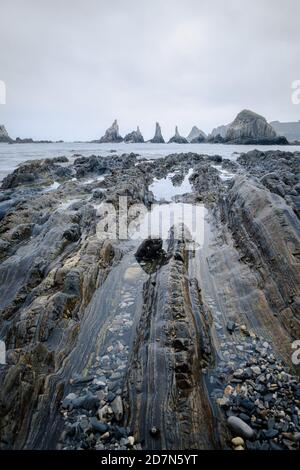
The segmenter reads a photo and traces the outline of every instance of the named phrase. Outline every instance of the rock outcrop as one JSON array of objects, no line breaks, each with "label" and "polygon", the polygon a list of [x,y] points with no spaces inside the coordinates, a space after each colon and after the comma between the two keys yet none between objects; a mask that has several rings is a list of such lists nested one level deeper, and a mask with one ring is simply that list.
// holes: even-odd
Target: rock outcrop
[{"label": "rock outcrop", "polygon": [[[6,346],[6,364],[0,364],[0,449],[152,450],[236,448],[259,450],[299,449],[300,424],[298,415],[300,388],[295,372],[291,344],[300,335],[299,298],[300,225],[295,208],[299,197],[299,154],[287,152],[255,152],[240,155],[237,163],[196,153],[176,153],[153,160],[140,159],[134,154],[83,157],[75,154],[68,163],[65,157],[26,162],[4,179],[0,194],[0,336]],[[175,203],[206,204],[199,221],[203,226],[203,246],[197,251],[191,224],[186,227],[170,213],[170,229],[168,239],[144,239],[139,232],[134,214],[140,214],[142,203],[148,211],[154,202],[151,186],[155,179],[169,178],[177,186],[187,174],[193,189]],[[126,196],[130,212],[124,222],[138,238],[129,239],[114,228],[126,212],[120,206],[120,196]],[[236,174],[230,181],[223,180],[221,165]],[[108,222],[107,215],[112,215],[113,228]],[[60,183],[49,191],[53,181]]]},{"label": "rock outcrop", "polygon": [[123,138],[120,136],[119,131],[119,127],[117,121],[118,120],[115,120],[112,125],[112,126],[107,129],[104,135],[105,136],[102,136],[99,142],[102,143],[118,143],[123,141]]},{"label": "rock outcrop", "polygon": [[295,152],[269,151],[265,152],[255,150],[242,154],[238,159],[238,163],[242,166],[252,175],[259,179],[264,186],[272,192],[284,198],[288,205],[292,207],[294,211],[300,219],[300,179],[299,166],[300,152]]},{"label": "rock outcrop", "polygon": [[177,125],[175,128],[175,135],[170,139],[168,143],[173,143],[184,144],[188,143],[187,139],[183,137],[179,134],[178,127]]},{"label": "rock outcrop", "polygon": [[243,110],[243,111],[239,113],[235,119],[230,125],[227,130],[225,140],[228,142],[236,144],[251,143],[257,143],[261,141],[272,141],[276,140],[277,135],[273,128],[267,122],[265,118],[251,111],[247,110]]},{"label": "rock outcrop", "polygon": [[[229,192],[225,202],[225,216],[237,247],[243,253],[244,259],[256,272],[258,285],[264,292],[268,306],[273,313],[278,318],[282,325],[295,339],[299,338],[300,330],[299,305],[299,293],[300,277],[299,264],[300,242],[300,223],[296,215],[281,196],[275,194],[256,182],[244,176],[238,176]],[[275,321],[271,317],[270,322]]]},{"label": "rock outcrop", "polygon": [[194,126],[193,126],[189,134],[186,139],[187,139],[188,142],[193,143],[200,143],[205,141],[207,137],[207,135],[201,130],[198,127]]},{"label": "rock outcrop", "polygon": [[[128,425],[136,437],[148,449],[211,449],[215,448],[213,424],[211,410],[206,406],[202,369],[209,359],[210,348],[206,348],[204,339],[205,321],[201,296],[196,280],[189,283],[187,278],[188,252],[185,245],[186,241],[174,240],[175,226],[171,229],[168,251],[168,263],[156,271],[144,284],[143,310],[137,325],[133,347],[134,355],[130,359],[127,377],[127,390],[125,402],[130,411]],[[196,317],[201,319],[199,327]]]},{"label": "rock outcrop", "polygon": [[144,139],[142,134],[140,131],[139,127],[137,127],[137,130],[127,134],[124,138],[124,142],[129,143],[144,143]]},{"label": "rock outcrop", "polygon": [[4,125],[0,125],[0,143],[11,143],[13,141],[8,134],[8,133]]},{"label": "rock outcrop", "polygon": [[156,124],[155,134],[154,137],[149,141],[152,143],[165,143],[165,141],[162,135],[161,128],[158,122]]},{"label": "rock outcrop", "polygon": [[222,142],[225,140],[226,135],[229,124],[227,125],[222,125],[217,127],[213,129],[213,131],[209,134],[208,139],[209,142],[213,142],[217,143]]},{"label": "rock outcrop", "polygon": [[211,142],[216,143],[245,144],[245,145],[252,144],[259,145],[272,144],[285,145],[289,143],[285,137],[278,136],[272,126],[268,123],[264,117],[249,110],[242,110],[231,124],[214,129],[208,140]]}]

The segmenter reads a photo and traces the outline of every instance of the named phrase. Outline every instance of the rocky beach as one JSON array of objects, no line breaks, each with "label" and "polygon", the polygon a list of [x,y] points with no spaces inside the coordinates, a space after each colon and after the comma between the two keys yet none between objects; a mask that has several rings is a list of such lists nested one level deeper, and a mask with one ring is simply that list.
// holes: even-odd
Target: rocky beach
[{"label": "rocky beach", "polygon": [[[300,396],[299,367],[293,357],[293,344],[300,335],[299,302],[300,204],[299,153],[286,150],[249,151],[234,159],[191,152],[174,153],[151,160],[134,153],[48,158],[24,162],[2,180],[0,198],[1,235],[0,252],[0,336],[6,346],[6,364],[0,365],[0,449],[154,449],[200,449],[297,450],[300,442]],[[142,223],[133,209],[138,203],[150,211],[154,206],[163,211],[169,208],[198,206],[203,232],[201,242],[195,244],[194,235],[179,223],[170,224],[166,238],[114,237],[107,231],[105,238],[99,227],[104,216],[102,209],[105,204],[114,209],[118,224],[124,216],[119,197],[126,197],[129,214],[124,224],[138,227]],[[138,129],[126,138],[135,142],[143,137]],[[190,139],[202,138],[201,131],[195,129]],[[155,139],[162,140],[161,130],[157,124]],[[114,122],[114,136],[119,139],[119,130]],[[176,128],[175,139],[182,138]],[[160,192],[161,185],[170,189]]]}]

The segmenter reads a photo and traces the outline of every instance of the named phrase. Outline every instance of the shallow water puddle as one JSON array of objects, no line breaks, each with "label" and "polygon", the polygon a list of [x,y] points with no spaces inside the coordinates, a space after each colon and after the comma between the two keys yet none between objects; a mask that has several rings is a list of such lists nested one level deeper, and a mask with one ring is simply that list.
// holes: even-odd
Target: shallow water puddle
[{"label": "shallow water puddle", "polygon": [[223,169],[220,165],[212,165],[213,167],[219,171],[219,176],[222,181],[227,181],[232,179],[235,175],[227,170]]},{"label": "shallow water puddle", "polygon": [[158,179],[155,178],[153,183],[150,185],[149,189],[153,194],[156,200],[159,201],[171,202],[175,196],[181,195],[192,192],[192,187],[189,181],[189,177],[193,174],[193,169],[190,169],[188,173],[184,178],[183,182],[179,186],[175,186],[172,181],[172,177],[176,175],[177,172],[169,173],[166,178]]}]

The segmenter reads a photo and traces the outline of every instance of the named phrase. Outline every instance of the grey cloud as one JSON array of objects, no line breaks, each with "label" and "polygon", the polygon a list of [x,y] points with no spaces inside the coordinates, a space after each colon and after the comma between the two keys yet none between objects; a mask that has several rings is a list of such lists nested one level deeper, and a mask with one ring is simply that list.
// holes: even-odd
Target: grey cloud
[{"label": "grey cloud", "polygon": [[7,87],[7,105],[0,107],[0,122],[6,124],[11,134],[36,138],[91,139],[99,137],[114,118],[118,118],[122,134],[139,124],[146,138],[152,137],[155,121],[159,120],[166,138],[174,133],[174,126],[178,123],[181,134],[187,134],[194,123],[207,131],[219,124],[230,122],[238,111],[247,107],[265,115],[268,119],[299,120],[300,108],[291,103],[291,82],[300,78],[299,62],[300,52],[300,31],[299,26],[300,4],[298,0],[226,0],[166,0],[162,1],[120,0],[109,1],[101,0],[43,0],[0,0],[1,11],[0,24],[0,79],[5,80]]}]

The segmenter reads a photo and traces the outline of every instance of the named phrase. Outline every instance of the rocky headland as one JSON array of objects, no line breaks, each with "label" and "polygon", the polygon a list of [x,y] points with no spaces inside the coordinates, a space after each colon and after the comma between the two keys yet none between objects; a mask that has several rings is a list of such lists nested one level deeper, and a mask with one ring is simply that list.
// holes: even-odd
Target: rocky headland
[{"label": "rocky headland", "polygon": [[208,141],[212,143],[223,143],[249,145],[287,145],[288,143],[287,139],[282,136],[278,136],[272,126],[268,123],[264,117],[249,110],[244,110],[239,113],[231,124],[219,127],[213,130],[212,134],[209,134]]},{"label": "rocky headland", "polygon": [[[217,449],[277,450],[300,449],[300,395],[299,368],[293,360],[293,341],[299,338],[300,222],[299,153],[255,151],[243,154],[234,162],[218,156],[211,157],[194,153],[172,154],[151,162],[134,154],[46,159],[25,162],[3,180],[0,195],[0,336],[7,346],[6,364],[0,365],[0,448],[5,449]],[[104,216],[100,209],[106,202],[119,220],[125,215],[118,198],[126,196],[129,209],[138,203],[149,209],[156,203],[163,209],[169,204],[161,200],[153,187],[168,176],[176,189],[188,179],[187,192],[173,197],[173,204],[200,205],[203,211],[203,244],[195,250],[192,233],[180,224],[170,227],[168,239],[126,239],[110,232],[104,237],[98,226]],[[136,222],[137,212],[131,212],[126,225]]]}]

